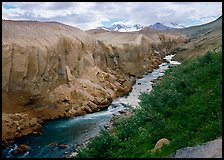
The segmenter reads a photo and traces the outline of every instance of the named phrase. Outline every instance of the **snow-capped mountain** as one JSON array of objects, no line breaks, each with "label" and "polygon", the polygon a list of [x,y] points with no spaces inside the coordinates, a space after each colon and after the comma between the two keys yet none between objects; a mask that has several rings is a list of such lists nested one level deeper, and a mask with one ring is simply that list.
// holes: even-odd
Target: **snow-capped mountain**
[{"label": "snow-capped mountain", "polygon": [[156,30],[160,30],[160,31],[173,29],[173,28],[166,26],[158,22],[152,25],[149,25],[148,28]]},{"label": "snow-capped mountain", "polygon": [[139,30],[143,28],[143,26],[139,24],[136,24],[132,26]]},{"label": "snow-capped mountain", "polygon": [[111,30],[107,28],[108,27],[102,26],[100,27],[96,27],[99,29],[103,29],[109,31]]},{"label": "snow-capped mountain", "polygon": [[103,27],[98,27],[98,28],[107,30],[112,31],[126,32],[137,31],[141,30],[143,27],[142,25],[138,24],[130,25],[118,24],[114,24],[110,27],[106,27],[102,26]]},{"label": "snow-capped mountain", "polygon": [[[103,29],[108,31],[112,31],[127,32],[138,31],[144,28],[143,27],[143,26],[139,24],[129,25],[119,24],[121,23],[116,23],[109,27],[101,26],[103,27],[98,27],[99,29]],[[145,27],[150,29],[162,31],[174,29],[185,28],[184,26],[179,24],[175,23],[172,22],[167,25],[165,25],[161,23],[158,22],[152,25],[150,25],[147,27]]]},{"label": "snow-capped mountain", "polygon": [[182,25],[177,23],[171,22],[170,25],[171,27],[176,28],[184,28],[186,27]]}]

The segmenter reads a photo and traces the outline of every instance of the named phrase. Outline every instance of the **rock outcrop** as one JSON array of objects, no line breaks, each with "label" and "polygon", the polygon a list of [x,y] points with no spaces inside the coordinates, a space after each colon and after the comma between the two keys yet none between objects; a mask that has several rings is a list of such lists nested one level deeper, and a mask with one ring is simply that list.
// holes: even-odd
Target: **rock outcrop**
[{"label": "rock outcrop", "polygon": [[30,147],[25,144],[21,144],[18,148],[17,146],[17,149],[12,152],[13,155],[16,155],[24,153],[30,150]]},{"label": "rock outcrop", "polygon": [[222,158],[222,137],[219,137],[219,138],[212,141],[207,142],[201,145],[194,146],[190,147],[186,147],[181,149],[178,149],[175,154],[172,158]]},{"label": "rock outcrop", "polygon": [[35,132],[39,132],[39,131],[41,127],[40,122],[38,122],[37,118],[32,118],[27,114],[22,113],[18,114],[19,113],[13,114],[9,114],[3,113],[2,116],[2,137],[4,142],[8,140],[6,139],[12,139],[15,137],[19,137]]},{"label": "rock outcrop", "polygon": [[180,35],[173,36],[155,33],[155,36],[151,40],[148,36],[141,34],[122,34],[120,40],[114,40],[115,36],[119,39],[118,34],[104,33],[99,34],[108,34],[105,41],[99,36],[89,34],[79,29],[59,23],[53,22],[19,21],[14,21],[2,20],[2,68],[2,91],[3,99],[2,139],[8,140],[31,133],[39,129],[40,125],[44,120],[65,117],[79,116],[84,114],[98,111],[108,106],[113,99],[130,91],[135,79],[147,71],[151,71],[163,62],[162,57],[166,54],[177,44],[185,42],[185,38]]},{"label": "rock outcrop", "polygon": [[152,149],[152,152],[160,151],[160,150],[165,144],[169,144],[171,142],[167,139],[165,138],[163,138],[158,141],[157,142],[155,145],[154,149]]}]

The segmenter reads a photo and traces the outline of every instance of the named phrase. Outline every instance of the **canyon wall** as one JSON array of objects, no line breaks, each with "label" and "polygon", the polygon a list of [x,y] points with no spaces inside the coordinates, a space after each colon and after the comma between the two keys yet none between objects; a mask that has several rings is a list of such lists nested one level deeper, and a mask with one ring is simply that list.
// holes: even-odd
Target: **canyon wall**
[{"label": "canyon wall", "polygon": [[3,31],[2,52],[2,109],[3,113],[2,126],[2,140],[7,141],[31,133],[40,131],[41,124],[44,120],[62,117],[70,117],[84,115],[84,114],[99,111],[108,106],[113,99],[124,94],[129,92],[136,78],[147,72],[151,71],[163,62],[162,57],[178,44],[186,42],[185,37],[179,35],[171,36],[167,34],[161,34],[155,33],[156,40],[147,36],[142,34],[130,33],[119,36],[115,33],[108,35],[104,35],[105,40],[98,35],[93,35],[77,28],[54,22],[14,21],[2,20]]}]

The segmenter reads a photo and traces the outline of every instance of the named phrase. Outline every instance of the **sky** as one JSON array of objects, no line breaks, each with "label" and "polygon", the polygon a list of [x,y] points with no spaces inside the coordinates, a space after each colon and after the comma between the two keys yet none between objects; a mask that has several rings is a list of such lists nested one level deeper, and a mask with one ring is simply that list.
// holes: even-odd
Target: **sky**
[{"label": "sky", "polygon": [[172,22],[180,24],[186,27],[207,23],[212,21],[216,19],[222,15],[222,2],[2,2],[2,19],[15,20],[26,20],[45,21],[55,21],[59,22],[79,28],[85,30],[96,28],[102,26],[108,27],[116,23],[121,23],[127,25],[140,24],[144,26],[148,26],[158,22],[168,25]]}]

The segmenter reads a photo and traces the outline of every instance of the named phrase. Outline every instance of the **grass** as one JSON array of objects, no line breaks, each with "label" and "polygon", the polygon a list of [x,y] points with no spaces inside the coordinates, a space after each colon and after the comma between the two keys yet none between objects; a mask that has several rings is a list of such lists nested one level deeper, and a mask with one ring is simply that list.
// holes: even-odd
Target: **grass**
[{"label": "grass", "polygon": [[[166,71],[163,79],[158,83],[150,94],[144,93],[139,97],[141,109],[134,110],[135,114],[130,118],[122,120],[116,127],[112,133],[107,131],[102,130],[99,136],[92,140],[86,148],[81,148],[78,152],[77,157],[81,158],[88,157],[97,158],[101,157],[108,158],[132,158],[169,157],[178,149],[183,147],[197,145],[217,138],[222,135],[222,51],[216,52],[209,52],[203,56],[200,56],[195,59],[185,61],[181,64]],[[161,151],[153,153],[151,151],[156,143],[160,138],[167,138],[171,143],[162,147]]]}]

